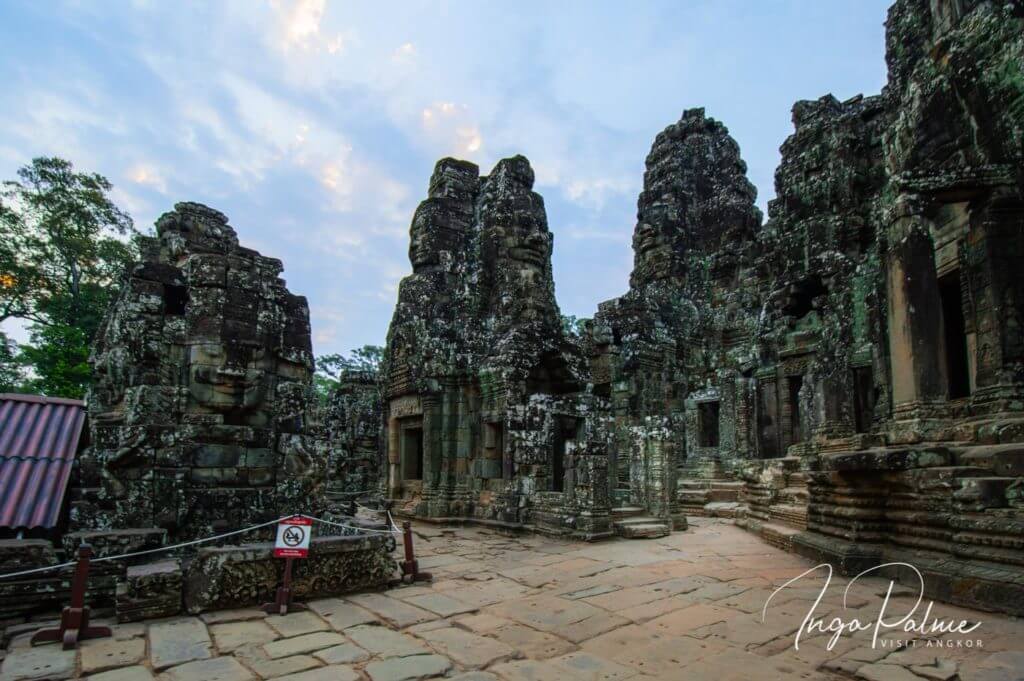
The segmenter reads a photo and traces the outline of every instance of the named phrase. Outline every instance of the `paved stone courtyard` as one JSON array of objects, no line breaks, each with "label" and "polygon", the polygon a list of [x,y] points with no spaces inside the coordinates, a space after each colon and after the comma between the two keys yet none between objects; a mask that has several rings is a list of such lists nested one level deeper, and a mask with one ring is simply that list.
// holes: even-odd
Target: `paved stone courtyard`
[{"label": "paved stone courtyard", "polygon": [[[727,681],[783,679],[864,679],[868,681],[987,681],[1024,679],[1024,621],[937,604],[930,617],[982,623],[972,633],[925,636],[890,629],[873,649],[870,630],[844,636],[828,651],[828,633],[805,635],[796,651],[793,638],[823,585],[823,578],[806,577],[775,595],[762,624],[761,611],[774,589],[813,565],[783,552],[725,521],[695,518],[690,529],[660,539],[583,544],[534,536],[508,537],[483,528],[448,528],[417,524],[416,546],[422,569],[433,571],[434,583],[310,602],[311,611],[278,617],[247,609],[118,626],[112,639],[85,642],[79,651],[62,652],[56,645],[30,648],[27,632],[13,637],[0,670],[0,681],[85,677],[98,681],[237,681],[274,678],[283,681],[386,681],[446,677],[469,681],[642,681],[650,678]],[[846,580],[835,577],[815,615],[875,621],[889,582],[861,578],[849,591],[846,611],[841,606]],[[885,619],[898,620],[916,602],[917,592],[897,585]]]}]

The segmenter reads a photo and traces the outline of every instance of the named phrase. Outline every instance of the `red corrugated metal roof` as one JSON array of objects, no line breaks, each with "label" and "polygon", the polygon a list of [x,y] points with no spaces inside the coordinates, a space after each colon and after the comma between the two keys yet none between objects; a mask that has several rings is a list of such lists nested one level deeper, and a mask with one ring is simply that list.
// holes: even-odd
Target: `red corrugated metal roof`
[{"label": "red corrugated metal roof", "polygon": [[72,467],[85,421],[85,402],[78,400],[0,393],[0,527],[13,529],[52,528],[57,525]]}]

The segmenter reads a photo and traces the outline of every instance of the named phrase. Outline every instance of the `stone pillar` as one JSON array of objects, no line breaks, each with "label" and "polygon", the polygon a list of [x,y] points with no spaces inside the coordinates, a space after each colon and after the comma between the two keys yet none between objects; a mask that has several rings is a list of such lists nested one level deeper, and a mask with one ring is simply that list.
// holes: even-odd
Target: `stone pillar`
[{"label": "stone pillar", "polygon": [[1015,385],[1015,368],[1024,362],[1024,281],[1020,274],[1024,265],[1024,203],[1015,190],[996,192],[970,213],[970,229],[966,241],[963,258],[972,310],[965,310],[965,317],[973,321],[974,341],[972,363],[976,389],[990,394],[993,398],[1011,399],[1020,397],[1021,385]]},{"label": "stone pillar", "polygon": [[781,425],[781,418],[778,395],[778,377],[776,368],[772,368],[758,372],[757,377],[757,452],[758,458],[777,458],[784,454],[780,443]]},{"label": "stone pillar", "polygon": [[400,457],[400,430],[398,418],[389,415],[387,426],[387,481],[388,497],[395,498],[400,496],[402,491],[401,482]]},{"label": "stone pillar", "polygon": [[919,406],[945,400],[947,383],[940,297],[934,263],[934,247],[921,201],[915,197],[901,196],[894,207],[889,230],[889,246],[887,267],[888,321],[894,415],[898,420],[919,416]]}]

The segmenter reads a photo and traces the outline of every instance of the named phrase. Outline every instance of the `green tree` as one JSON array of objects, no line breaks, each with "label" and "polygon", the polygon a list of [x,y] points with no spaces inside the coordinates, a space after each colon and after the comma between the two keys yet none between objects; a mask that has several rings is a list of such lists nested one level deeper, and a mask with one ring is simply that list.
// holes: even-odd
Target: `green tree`
[{"label": "green tree", "polygon": [[589,318],[578,318],[573,315],[563,315],[561,317],[562,330],[566,335],[575,336],[582,336],[586,331],[587,326],[592,320]]},{"label": "green tree", "polygon": [[21,364],[17,355],[17,345],[0,331],[0,392],[23,392],[24,377]]},{"label": "green tree", "polygon": [[30,343],[20,349],[19,357],[31,374],[24,388],[53,396],[82,397],[89,383],[88,349],[109,303],[116,295],[126,266],[138,256],[132,219],[108,197],[112,184],[100,174],[75,172],[71,163],[61,158],[37,158],[18,171],[18,180],[4,182],[0,194],[0,322],[13,318],[29,321]]},{"label": "green tree", "polygon": [[384,347],[364,344],[364,347],[352,349],[348,355],[336,354],[323,355],[316,358],[316,371],[313,378],[314,388],[321,401],[325,403],[331,392],[338,384],[339,379],[345,371],[367,371],[374,372],[378,370],[383,359],[384,353]]}]

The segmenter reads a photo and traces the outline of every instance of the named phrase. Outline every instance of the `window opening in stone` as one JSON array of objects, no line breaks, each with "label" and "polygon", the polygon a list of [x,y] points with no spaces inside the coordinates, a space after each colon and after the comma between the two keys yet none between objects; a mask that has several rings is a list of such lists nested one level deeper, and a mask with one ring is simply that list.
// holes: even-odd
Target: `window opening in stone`
[{"label": "window opening in stone", "polygon": [[959,269],[939,278],[938,285],[942,309],[949,399],[956,399],[968,396],[970,392],[967,343],[961,291],[961,281]]},{"label": "window opening in stone", "polygon": [[780,456],[779,451],[778,439],[779,435],[777,425],[778,413],[777,393],[774,382],[758,386],[759,405],[757,417],[761,458],[776,458]]},{"label": "window opening in stone", "polygon": [[556,422],[552,456],[552,481],[551,485],[552,491],[559,492],[564,491],[565,473],[565,460],[567,449],[567,443],[571,440],[575,440],[578,427],[577,419],[567,418],[559,418]]},{"label": "window opening in stone", "polygon": [[184,315],[189,298],[187,288],[183,286],[171,285],[164,285],[163,292],[163,302],[164,314],[169,315]]},{"label": "window opening in stone", "polygon": [[484,470],[484,478],[507,478],[508,474],[503,457],[503,431],[501,422],[485,422],[484,427],[484,458],[486,462]]},{"label": "window opening in stone", "polygon": [[827,294],[827,290],[819,277],[815,275],[795,283],[789,287],[788,297],[783,308],[785,313],[797,319],[802,319],[812,311],[814,299]]},{"label": "window opening in stone", "polygon": [[852,368],[854,396],[854,419],[855,433],[866,433],[870,431],[873,415],[875,399],[875,394],[872,368],[868,366]]},{"label": "window opening in stone", "polygon": [[718,401],[712,402],[704,402],[698,403],[698,420],[699,442],[701,447],[719,447],[719,426],[720,406]]},{"label": "window opening in stone", "polygon": [[421,480],[423,476],[424,450],[423,445],[423,428],[406,428],[402,430],[403,440],[403,479],[408,480]]}]

